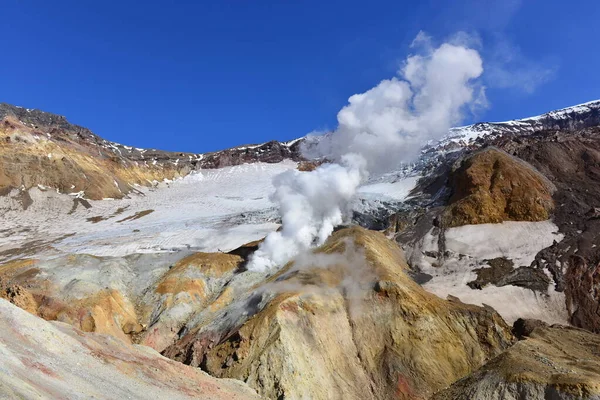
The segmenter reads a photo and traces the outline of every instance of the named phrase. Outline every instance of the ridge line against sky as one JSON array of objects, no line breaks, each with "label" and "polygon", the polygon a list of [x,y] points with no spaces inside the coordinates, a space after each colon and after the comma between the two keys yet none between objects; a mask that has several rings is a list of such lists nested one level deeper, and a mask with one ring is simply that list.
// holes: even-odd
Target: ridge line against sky
[{"label": "ridge line against sky", "polygon": [[374,1],[367,7],[356,1],[303,2],[299,5],[270,1],[247,2],[229,1],[216,4],[189,4],[180,0],[167,9],[162,2],[152,0],[140,5],[112,1],[89,4],[72,0],[49,3],[42,0],[4,0],[5,22],[0,26],[6,58],[0,74],[0,101],[63,115],[72,123],[85,126],[104,138],[127,145],[199,153],[270,140],[290,140],[314,131],[335,129],[337,111],[344,106],[351,95],[365,91],[402,68],[401,60],[412,53],[411,42],[420,31],[441,41],[454,40],[478,49],[484,61],[483,81],[489,106],[480,110],[466,123],[518,119],[600,98],[599,56],[595,50],[594,38],[600,37],[600,7],[594,1],[574,1],[566,8],[561,1],[515,0],[504,1],[474,0],[406,2]]}]

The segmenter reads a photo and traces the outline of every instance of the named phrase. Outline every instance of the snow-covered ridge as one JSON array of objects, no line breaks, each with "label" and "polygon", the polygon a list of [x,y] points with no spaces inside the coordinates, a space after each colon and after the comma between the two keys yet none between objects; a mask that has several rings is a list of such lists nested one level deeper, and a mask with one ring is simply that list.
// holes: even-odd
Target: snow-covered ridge
[{"label": "snow-covered ridge", "polygon": [[552,129],[578,129],[600,124],[600,99],[552,111],[536,116],[515,120],[499,122],[490,122],[478,123],[471,125],[452,128],[447,136],[445,136],[438,144],[429,143],[435,147],[444,147],[448,145],[467,145],[478,138],[487,136],[491,134],[520,134]]}]

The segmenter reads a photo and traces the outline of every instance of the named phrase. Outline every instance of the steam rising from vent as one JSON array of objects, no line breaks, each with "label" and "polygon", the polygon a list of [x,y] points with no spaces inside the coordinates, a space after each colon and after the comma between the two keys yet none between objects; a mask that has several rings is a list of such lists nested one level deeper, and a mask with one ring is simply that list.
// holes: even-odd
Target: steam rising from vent
[{"label": "steam rising from vent", "polygon": [[324,242],[336,226],[342,224],[349,213],[349,205],[360,184],[371,175],[387,172],[403,163],[412,162],[417,158],[423,145],[446,134],[449,128],[461,121],[463,108],[468,105],[475,106],[486,103],[483,88],[475,81],[483,72],[482,61],[477,51],[458,45],[445,43],[437,48],[432,48],[429,37],[420,33],[412,44],[421,47],[421,54],[408,56],[397,77],[382,81],[372,89],[349,97],[348,104],[337,114],[338,126],[336,130],[322,136],[308,138],[304,154],[309,158],[323,157],[333,163],[323,165],[310,172],[288,171],[274,178],[275,193],[272,198],[279,207],[282,218],[282,229],[268,235],[248,264],[250,270],[261,271],[282,266],[302,251]]}]

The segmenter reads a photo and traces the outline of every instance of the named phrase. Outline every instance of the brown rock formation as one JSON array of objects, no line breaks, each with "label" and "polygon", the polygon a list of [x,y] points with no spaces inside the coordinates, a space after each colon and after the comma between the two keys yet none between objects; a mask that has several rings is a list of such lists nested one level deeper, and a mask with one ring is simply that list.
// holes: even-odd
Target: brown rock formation
[{"label": "brown rock formation", "polygon": [[546,327],[549,325],[544,322],[539,320],[531,319],[527,319],[519,318],[514,322],[512,331],[515,336],[520,340],[530,336],[535,329],[539,327]]},{"label": "brown rock formation", "polygon": [[198,327],[164,352],[169,357],[204,369],[218,377],[236,377],[247,382],[262,395],[271,398],[344,398],[355,399],[396,398],[405,399],[424,398],[470,372],[507,347],[513,340],[510,330],[493,310],[440,299],[426,292],[406,275],[407,266],[400,248],[382,234],[358,228],[338,230],[313,257],[289,266],[272,277],[264,289],[274,294],[264,306],[259,306],[234,328]]},{"label": "brown rock formation", "polygon": [[560,326],[537,327],[528,338],[519,342],[474,373],[434,396],[434,400],[480,400],[555,399],[560,400],[573,399],[600,399],[600,336],[579,329]]},{"label": "brown rock formation", "polygon": [[475,153],[462,161],[459,167],[451,173],[450,182],[453,194],[442,217],[442,224],[447,227],[452,227],[470,224],[497,223],[509,220],[524,221],[540,221],[548,219],[554,206],[552,195],[553,189],[552,185],[544,176],[522,161],[517,159],[498,149],[490,148]]},{"label": "brown rock formation", "polygon": [[587,329],[591,331],[600,332],[600,264],[596,266],[589,265],[583,257],[577,256],[573,256],[571,260],[570,265],[565,275],[565,290],[567,309],[570,316],[570,321],[573,325]]},{"label": "brown rock formation", "polygon": [[22,309],[35,315],[37,312],[38,305],[34,297],[31,293],[21,286],[17,285],[13,285],[3,289],[0,288],[0,298],[4,298],[13,304]]},{"label": "brown rock formation", "polygon": [[37,129],[11,117],[5,117],[0,124],[0,190],[5,192],[13,188],[23,188],[28,189],[37,185],[57,189],[62,193],[75,193],[83,191],[87,199],[120,198],[134,189],[130,186],[134,184],[150,185],[153,180],[172,179],[186,172],[168,164],[146,165],[120,158],[106,148],[93,145],[80,137],[73,138],[56,127],[45,129]]}]

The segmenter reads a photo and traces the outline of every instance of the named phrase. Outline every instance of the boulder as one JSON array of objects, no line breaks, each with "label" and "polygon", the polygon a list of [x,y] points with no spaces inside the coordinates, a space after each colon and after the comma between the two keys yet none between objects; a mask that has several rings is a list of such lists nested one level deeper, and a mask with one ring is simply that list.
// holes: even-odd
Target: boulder
[{"label": "boulder", "polygon": [[509,220],[516,221],[542,221],[548,219],[554,207],[554,203],[552,199],[553,187],[551,183],[531,166],[524,162],[496,148],[487,148],[471,155],[460,162],[459,166],[451,172],[449,182],[452,192],[449,203],[442,216],[442,224],[446,227],[453,227],[471,224],[498,223]]}]

